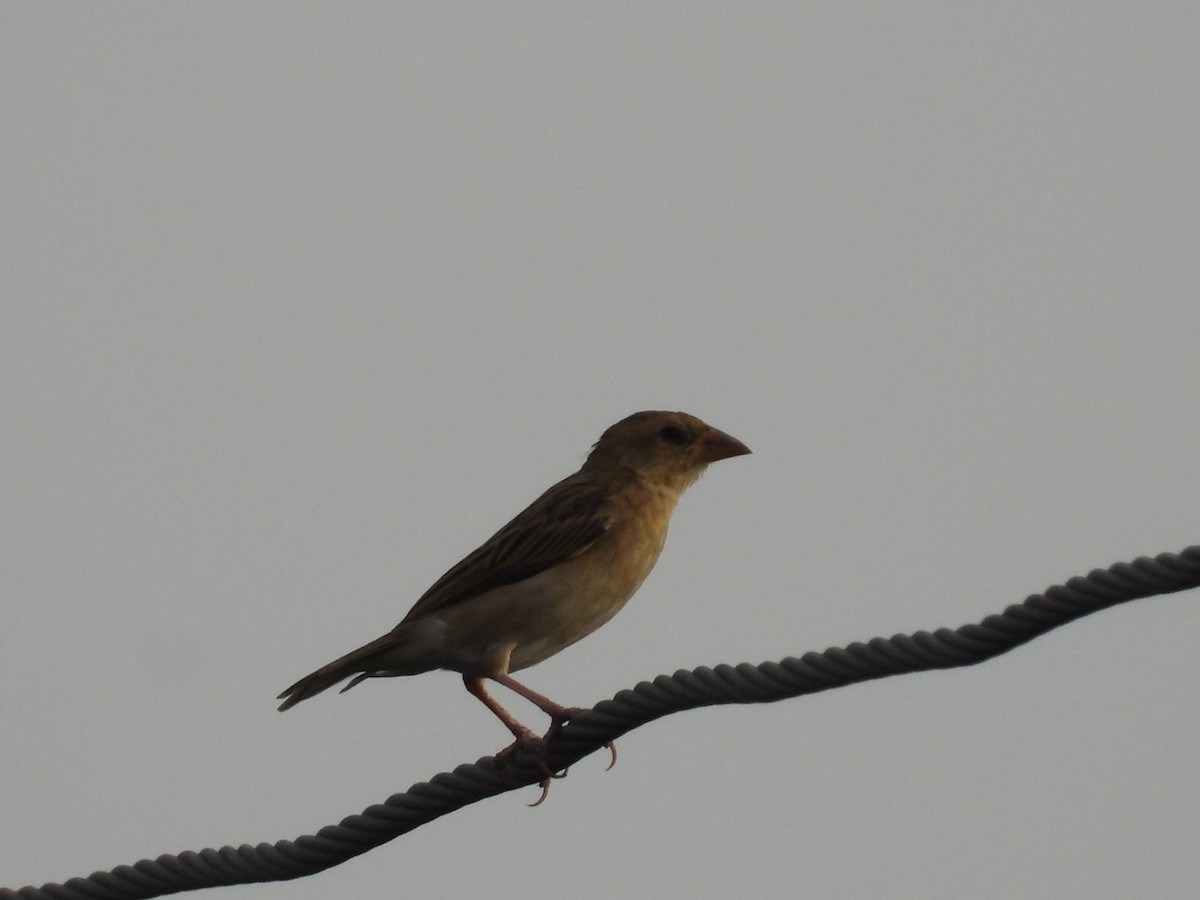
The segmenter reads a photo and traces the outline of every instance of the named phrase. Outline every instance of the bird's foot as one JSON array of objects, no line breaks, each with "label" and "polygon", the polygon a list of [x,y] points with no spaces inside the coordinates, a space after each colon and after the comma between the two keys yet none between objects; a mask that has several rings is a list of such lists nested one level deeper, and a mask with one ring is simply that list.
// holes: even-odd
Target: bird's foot
[{"label": "bird's foot", "polygon": [[[588,708],[576,707],[560,707],[551,714],[551,725],[545,737],[546,744],[551,743],[558,735],[563,725],[572,719],[592,711]],[[610,751],[610,762],[605,771],[611,770],[615,766],[617,759],[616,747],[614,741],[608,741],[603,745]]]},{"label": "bird's foot", "polygon": [[[547,745],[551,744],[567,721],[592,711],[586,708],[576,707],[564,707],[545,696],[534,691],[505,673],[494,673],[489,677],[512,690],[538,707],[550,717],[551,724],[544,739]],[[506,712],[502,712],[492,700],[483,692],[481,679],[464,677],[467,687],[489,706],[519,738],[518,728],[524,728]],[[603,745],[609,749],[611,757],[608,769],[612,768],[616,761],[616,750],[614,742],[608,741]]]},{"label": "bird's foot", "polygon": [[[531,730],[514,722],[511,727],[515,738],[514,742],[493,757],[498,775],[502,773],[504,768],[515,755],[523,750],[530,752],[535,758],[535,762],[541,776],[538,783],[542,793],[536,801],[529,805],[533,808],[540,805],[547,799],[552,779],[565,778],[567,769],[556,772],[550,769],[545,760],[550,746],[557,737],[563,725],[572,719],[591,711],[584,707],[556,707],[551,714],[551,725],[544,737],[539,737]],[[617,757],[615,743],[610,741],[604,745],[610,752],[610,762],[606,771],[614,767]]]},{"label": "bird's foot", "polygon": [[547,741],[528,729],[523,729],[520,733],[514,731],[517,740],[494,756],[494,763],[498,774],[502,773],[505,766],[518,752],[525,750],[534,755],[540,776],[538,784],[542,792],[539,798],[529,807],[537,807],[547,798],[552,779],[565,777],[566,771],[555,773],[546,764]]}]

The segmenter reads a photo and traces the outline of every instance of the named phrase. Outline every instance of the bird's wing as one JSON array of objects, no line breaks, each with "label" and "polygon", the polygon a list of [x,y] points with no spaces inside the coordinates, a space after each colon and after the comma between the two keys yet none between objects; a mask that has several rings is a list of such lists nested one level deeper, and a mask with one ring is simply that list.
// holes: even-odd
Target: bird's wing
[{"label": "bird's wing", "polygon": [[553,486],[482,545],[449,570],[420,597],[403,621],[408,622],[469,599],[497,587],[522,581],[584,552],[610,527],[607,501],[610,492],[587,473],[576,473]]}]

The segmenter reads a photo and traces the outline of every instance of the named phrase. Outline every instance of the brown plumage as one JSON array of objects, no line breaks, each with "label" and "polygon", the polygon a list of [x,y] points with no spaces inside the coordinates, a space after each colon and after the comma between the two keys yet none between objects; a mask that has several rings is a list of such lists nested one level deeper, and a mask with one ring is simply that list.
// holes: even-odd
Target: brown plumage
[{"label": "brown plumage", "polygon": [[619,611],[650,572],[661,552],[671,514],[681,494],[711,462],[751,452],[740,441],[683,412],[640,412],[607,428],[578,472],[557,483],[430,587],[394,630],[306,676],[279,695],[282,711],[352,676],[344,691],[369,677],[411,675],[442,668],[462,673],[467,688],[490,708],[518,739],[515,747],[538,739],[484,691],[484,678],[504,684],[548,712],[556,728],[574,713],[512,679],[510,673],[536,664],[593,632]]}]

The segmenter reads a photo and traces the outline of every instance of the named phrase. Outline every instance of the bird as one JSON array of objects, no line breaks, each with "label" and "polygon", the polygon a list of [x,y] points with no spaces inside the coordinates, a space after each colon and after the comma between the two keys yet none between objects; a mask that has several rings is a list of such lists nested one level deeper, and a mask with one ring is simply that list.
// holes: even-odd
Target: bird
[{"label": "bird", "polygon": [[[516,740],[496,757],[497,766],[522,747],[534,747],[544,742],[486,691],[488,679],[511,690],[545,712],[551,719],[550,735],[582,710],[561,705],[513,678],[511,674],[542,662],[595,631],[619,612],[648,576],[663,549],[669,521],[682,494],[713,462],[750,453],[745,443],[684,412],[642,411],[622,419],[604,431],[577,472],[556,483],[485,542],[442,575],[416,602],[395,629],[303,677],[278,695],[282,712],[350,677],[342,692],[369,678],[415,675],[439,669],[460,673],[466,689],[499,718]],[[545,800],[549,772],[541,782]]]}]

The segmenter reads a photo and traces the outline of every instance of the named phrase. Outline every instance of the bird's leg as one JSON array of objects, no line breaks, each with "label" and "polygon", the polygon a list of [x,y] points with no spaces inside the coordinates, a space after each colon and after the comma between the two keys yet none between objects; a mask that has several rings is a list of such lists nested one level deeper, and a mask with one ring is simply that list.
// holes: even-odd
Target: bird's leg
[{"label": "bird's leg", "polygon": [[[556,737],[563,724],[575,717],[590,711],[580,707],[565,707],[537,692],[506,674],[500,673],[489,676],[495,681],[525,698],[546,713],[551,719],[551,726],[546,735],[546,740],[551,741]],[[610,752],[611,758],[608,770],[615,765],[617,757],[615,743],[610,741],[604,745]]]},{"label": "bird's leg", "polygon": [[463,682],[468,691],[486,705],[504,724],[516,738],[516,745],[526,746],[539,743],[540,739],[533,731],[522,724],[486,691],[483,679],[479,677],[464,675]]},{"label": "bird's leg", "polygon": [[538,800],[530,806],[538,806],[547,798],[552,774],[540,760],[541,756],[544,752],[544,743],[534,732],[522,724],[486,691],[483,679],[479,677],[464,675],[463,680],[466,689],[483,703],[499,718],[515,737],[514,743],[497,753],[494,758],[497,772],[501,771],[508,760],[521,749],[530,749],[539,756],[539,767],[542,775],[539,781],[542,793]]}]

